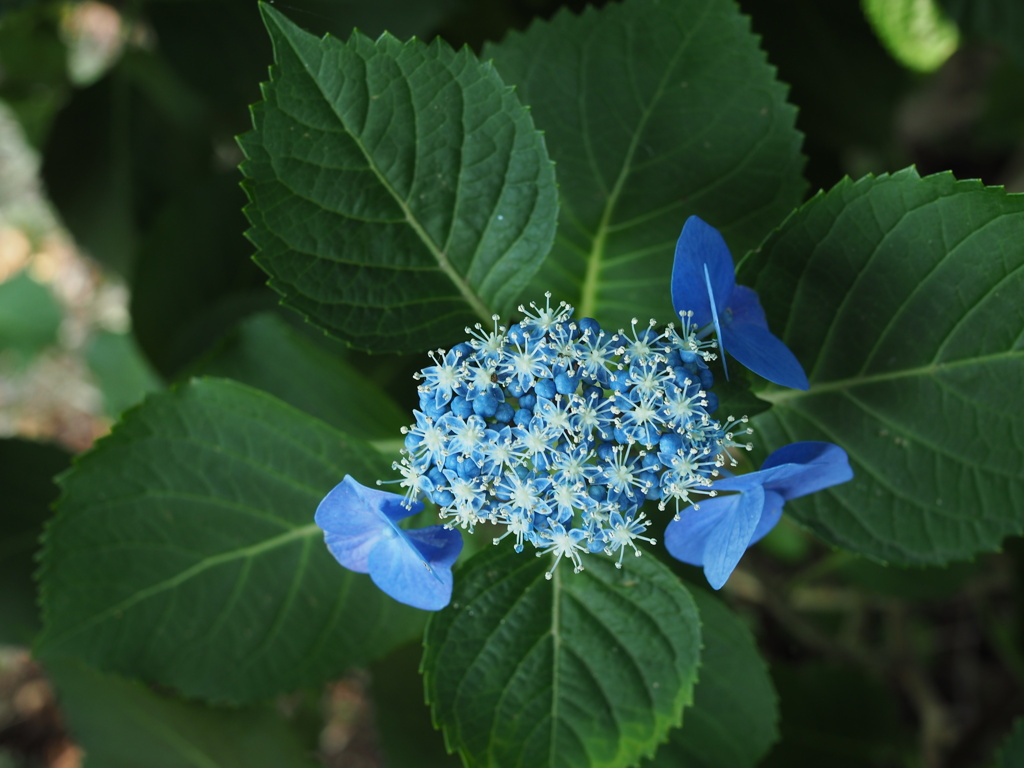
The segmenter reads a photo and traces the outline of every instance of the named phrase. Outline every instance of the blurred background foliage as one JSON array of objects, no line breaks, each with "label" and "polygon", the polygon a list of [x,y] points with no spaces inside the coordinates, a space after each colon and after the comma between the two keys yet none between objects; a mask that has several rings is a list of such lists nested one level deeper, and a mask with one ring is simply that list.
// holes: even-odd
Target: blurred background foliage
[{"label": "blurred background foliage", "polygon": [[[250,127],[248,105],[257,101],[273,55],[253,0],[1,1],[0,6],[0,469],[5,491],[0,510],[5,532],[0,543],[0,766],[80,765],[77,742],[104,728],[81,712],[86,684],[116,703],[122,681],[93,679],[89,670],[52,670],[69,711],[62,717],[49,684],[25,652],[35,631],[31,557],[55,491],[50,479],[144,395],[192,374],[211,373],[253,384],[331,423],[345,420],[330,384],[339,366],[364,370],[402,406],[411,405],[410,373],[421,365],[418,358],[372,358],[346,351],[280,309],[249,255],[235,137]],[[999,756],[996,750],[1024,709],[1024,544],[1010,539],[1005,553],[944,569],[905,572],[830,551],[795,525],[781,525],[746,559],[724,595],[749,623],[769,661],[781,703],[781,737],[765,766],[978,766],[1023,764],[1020,730]],[[915,163],[922,175],[942,170],[1024,192],[1024,5],[1017,0],[830,0],[740,0],[799,112],[812,192],[848,176],[887,172]],[[251,716],[284,719],[308,751],[335,765],[451,765],[416,693],[403,708],[388,696],[376,729],[366,691],[401,689],[415,673],[416,649],[401,649],[389,664],[354,673],[322,695],[303,692]],[[350,30],[445,39],[475,49],[564,6],[578,11],[584,3],[552,0],[294,0],[274,4],[307,30],[347,37]],[[195,715],[134,687],[126,693],[149,711],[185,722]],[[424,734],[415,753],[402,746],[393,724]],[[382,441],[405,420],[397,411],[387,424],[370,425]],[[122,753],[100,750],[106,765],[132,765]],[[139,749],[160,747],[142,732]]]}]

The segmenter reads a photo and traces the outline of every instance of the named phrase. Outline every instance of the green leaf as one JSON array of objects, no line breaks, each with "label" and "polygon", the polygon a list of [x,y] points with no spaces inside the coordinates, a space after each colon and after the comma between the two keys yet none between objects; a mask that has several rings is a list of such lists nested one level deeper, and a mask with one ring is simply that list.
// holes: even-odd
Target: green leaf
[{"label": "green leaf", "polygon": [[26,362],[47,347],[56,343],[58,331],[62,317],[61,307],[49,289],[28,276],[24,271],[0,284],[0,352],[9,351],[13,353],[16,361]]},{"label": "green leaf", "polygon": [[935,0],[861,0],[864,11],[882,42],[896,59],[909,68],[922,72],[930,72],[939,68],[956,50],[959,44],[959,36],[957,28],[944,14]]},{"label": "green leaf", "polygon": [[263,390],[347,433],[369,440],[402,440],[400,428],[413,419],[381,391],[378,384],[363,376],[356,367],[289,327],[287,323],[274,313],[261,313],[244,320],[198,368],[205,375],[229,377]]},{"label": "green leaf", "polygon": [[777,81],[745,19],[731,0],[630,0],[574,15],[565,10],[549,22],[536,22],[526,31],[484,48],[506,80],[515,84],[544,133],[559,174],[561,213],[556,246],[532,286],[537,295],[547,290],[577,306],[578,316],[597,316],[605,325],[626,325],[640,308],[665,321],[674,316],[668,288],[675,243],[686,217],[696,213],[721,230],[737,254],[759,242],[769,229],[799,202],[805,188],[801,175],[800,134],[793,128],[796,110],[785,101],[786,87]]},{"label": "green leaf", "polygon": [[509,546],[484,550],[458,570],[452,604],[429,620],[423,665],[427,695],[450,749],[460,751],[467,766],[584,766],[591,768],[634,765],[643,755],[649,755],[681,719],[683,706],[690,702],[699,659],[700,631],[695,604],[675,575],[653,557],[633,558],[619,571],[611,560],[591,557],[582,573],[574,575],[566,562],[546,581],[550,560],[515,553]]},{"label": "green leaf", "polygon": [[61,709],[76,742],[85,752],[85,768],[133,768],[144,765],[154,768],[180,768],[185,765],[206,768],[312,768],[316,764],[280,715],[270,707],[239,709],[218,709],[157,694],[137,682],[120,679],[72,661],[47,663],[47,669],[57,687]]},{"label": "green leaf", "polygon": [[53,122],[43,153],[42,176],[48,195],[77,244],[105,266],[129,277],[133,271],[138,240],[170,191],[180,190],[198,175],[205,175],[211,160],[210,138],[203,129],[201,106],[191,92],[175,86],[165,91],[166,84],[178,85],[165,68],[159,51],[130,46],[106,77],[87,88],[76,89]]},{"label": "green leaf", "polygon": [[141,401],[146,393],[155,391],[162,386],[162,382],[142,356],[131,334],[101,331],[90,340],[85,350],[86,361],[102,393],[105,412],[114,419],[122,412]]},{"label": "green leaf", "polygon": [[3,502],[0,506],[0,524],[4,533],[0,538],[0,644],[29,644],[38,629],[35,585],[31,579],[35,567],[34,558],[50,505],[57,498],[57,487],[52,478],[69,465],[70,457],[66,452],[56,446],[15,439],[0,440],[0,465],[3,477]]},{"label": "green leaf", "polygon": [[922,179],[911,168],[894,175],[843,182],[800,208],[767,242],[739,279],[756,287],[773,326],[809,371],[810,391],[769,389],[764,395],[775,407],[754,419],[759,444],[769,451],[793,440],[821,439],[837,443],[849,453],[855,472],[854,481],[788,504],[785,509],[828,541],[884,561],[906,564],[940,564],[997,548],[1005,536],[1024,531],[1024,480],[1019,459],[1024,429],[1024,414],[1017,404],[1024,368],[1024,197],[941,174]]},{"label": "green leaf", "polygon": [[147,399],[62,478],[63,493],[45,537],[40,579],[44,630],[37,649],[44,659],[71,656],[109,671],[173,687],[188,695],[219,701],[249,701],[327,679],[416,635],[424,616],[385,597],[367,577],[343,570],[327,551],[312,516],[321,497],[348,472],[367,483],[387,472],[387,464],[369,445],[354,440],[259,391],[225,380],[203,379]]},{"label": "green leaf", "polygon": [[1018,717],[1011,733],[999,749],[993,768],[1015,768],[1024,764],[1024,718]]},{"label": "green leaf", "polygon": [[251,239],[260,250],[256,257],[285,301],[326,330],[359,347],[379,351],[417,350],[450,342],[469,323],[509,310],[549,250],[557,213],[553,168],[529,114],[489,64],[481,64],[467,48],[455,53],[441,39],[427,45],[415,39],[404,44],[386,33],[374,42],[357,32],[346,42],[308,35],[266,4],[261,6],[274,45],[276,66],[253,113],[255,131],[242,136]]},{"label": "green leaf", "polygon": [[692,706],[686,709],[683,728],[671,731],[668,743],[661,746],[653,760],[643,763],[644,768],[677,768],[744,768],[756,766],[778,737],[778,702],[767,668],[746,625],[718,599],[701,589],[691,591],[700,613],[703,647],[699,677]]}]

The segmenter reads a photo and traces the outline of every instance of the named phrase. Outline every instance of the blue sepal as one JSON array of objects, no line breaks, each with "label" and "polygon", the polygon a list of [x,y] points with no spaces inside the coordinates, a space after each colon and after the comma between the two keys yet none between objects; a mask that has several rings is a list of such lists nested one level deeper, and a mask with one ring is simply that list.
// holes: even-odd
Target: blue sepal
[{"label": "blue sepal", "polygon": [[751,537],[748,547],[758,542],[770,532],[780,520],[785,499],[773,491],[765,490],[764,508],[761,513],[759,521]]},{"label": "blue sepal", "polygon": [[716,497],[702,501],[696,509],[691,507],[684,511],[679,520],[671,521],[665,531],[664,541],[667,549],[674,558],[692,565],[702,567],[710,585],[717,590],[726,582],[755,536],[759,532],[765,498],[763,490],[756,486],[746,493]]},{"label": "blue sepal", "polygon": [[852,479],[853,473],[844,449],[826,442],[807,441],[787,445],[771,454],[758,471],[743,475],[729,476],[714,483],[715,491],[739,493],[711,498],[681,511],[679,519],[670,522],[665,531],[665,547],[674,558],[703,568],[710,585],[717,590],[726,582],[747,548],[761,539],[776,525],[781,517],[784,502]]},{"label": "blue sepal", "polygon": [[347,475],[321,502],[315,514],[315,522],[324,531],[327,548],[342,566],[359,573],[369,573],[375,584],[389,596],[408,605],[426,610],[439,610],[449,603],[452,587],[451,567],[463,547],[461,533],[439,525],[417,530],[404,530],[398,526],[398,521],[422,511],[424,504],[417,502],[408,507],[403,505],[404,496],[365,487]]},{"label": "blue sepal", "polygon": [[396,600],[416,608],[433,611],[442,609],[450,602],[453,585],[451,567],[462,550],[463,540],[459,531],[446,529],[442,525],[435,525],[420,529],[406,530],[395,528],[386,531],[369,555],[369,575],[380,589]]},{"label": "blue sepal", "polygon": [[[709,294],[713,294],[715,298],[715,312],[722,314],[735,285],[734,267],[730,251],[720,233],[697,216],[690,216],[685,223],[676,245],[671,284],[671,290],[673,305],[676,311],[692,311],[694,324],[698,327],[706,326],[713,321],[713,312]],[[708,274],[705,283],[705,267]]]},{"label": "blue sepal", "polygon": [[764,505],[764,489],[754,488],[747,492],[739,495],[739,499],[731,513],[723,517],[722,521],[711,530],[706,543],[704,557],[704,573],[712,589],[720,589],[727,580],[750,544],[761,517]]},{"label": "blue sepal", "polygon": [[721,330],[725,337],[724,345],[735,359],[751,371],[768,380],[780,385],[801,390],[809,389],[808,379],[800,363],[784,343],[770,332],[756,293],[751,289],[744,286],[735,286],[729,308],[731,315],[730,322]]},{"label": "blue sepal", "polygon": [[724,369],[728,378],[725,355],[726,351],[751,371],[774,383],[807,391],[809,383],[800,363],[783,342],[771,333],[756,294],[752,289],[735,284],[734,267],[729,249],[719,232],[696,216],[687,218],[677,243],[671,285],[673,305],[676,312],[692,311],[694,325],[703,327],[713,324],[718,341]]},{"label": "blue sepal", "polygon": [[761,486],[776,493],[785,500],[791,500],[851,480],[853,475],[846,452],[838,446],[824,441],[805,441],[787,445],[773,452],[764,462],[761,470],[743,475],[729,477],[715,483],[715,489],[721,491],[744,491],[756,486]]}]

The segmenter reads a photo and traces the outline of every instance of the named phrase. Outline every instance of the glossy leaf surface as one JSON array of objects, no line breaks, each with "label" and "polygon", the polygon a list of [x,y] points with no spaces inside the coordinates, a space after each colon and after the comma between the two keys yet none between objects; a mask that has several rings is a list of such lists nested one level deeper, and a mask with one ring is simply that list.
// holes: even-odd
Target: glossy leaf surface
[{"label": "glossy leaf surface", "polygon": [[[133,411],[64,477],[57,516],[46,533],[41,573],[44,630],[38,649],[43,658],[74,656],[102,669],[177,688],[187,695],[221,701],[249,701],[324,680],[415,635],[423,620],[423,614],[399,605],[379,592],[367,577],[342,570],[328,552],[312,516],[321,497],[346,471],[368,479],[384,476],[388,464],[367,445],[348,437],[259,391],[225,380],[201,379],[150,399]],[[349,631],[357,616],[359,631]]]},{"label": "glossy leaf surface", "polygon": [[426,690],[437,723],[443,728],[449,748],[459,750],[469,766],[629,766],[654,750],[680,720],[683,706],[691,700],[699,660],[700,632],[696,606],[679,579],[653,557],[630,558],[619,571],[612,560],[592,555],[583,572],[576,574],[563,562],[550,580],[544,579],[551,560],[514,553],[511,547],[496,547],[479,553],[457,572],[452,605],[432,617],[425,641]]},{"label": "glossy leaf surface", "polygon": [[748,264],[747,280],[755,280],[769,316],[785,318],[780,334],[807,369],[812,388],[807,392],[771,389],[764,395],[775,407],[755,419],[761,445],[779,445],[796,440],[819,439],[837,443],[849,453],[855,480],[795,502],[786,509],[828,541],[882,560],[906,564],[943,563],[997,548],[1007,535],[1024,531],[1024,414],[1018,405],[1024,362],[1024,197],[943,174],[922,178],[909,169],[891,176],[843,182],[810,201],[791,217]]},{"label": "glossy leaf surface", "polygon": [[345,44],[331,37],[316,39],[264,4],[264,16],[274,44],[276,66],[253,113],[255,130],[241,137],[249,198],[250,237],[259,249],[256,259],[286,302],[326,330],[359,347],[377,352],[410,350],[450,343],[467,324],[507,312],[549,251],[557,209],[553,168],[527,110],[489,64],[480,63],[468,48],[456,52],[440,39],[428,45],[414,39],[404,44],[386,33],[375,41],[355,32]]},{"label": "glossy leaf surface", "polygon": [[626,326],[639,311],[665,322],[674,317],[668,288],[675,242],[688,215],[697,214],[721,231],[736,255],[755,245],[799,201],[803,192],[801,136],[793,127],[795,111],[737,6],[727,0],[634,0],[575,15],[565,11],[484,49],[507,82],[514,83],[544,134],[558,169],[561,210],[556,246],[532,286],[537,296],[548,290],[577,307],[577,316],[594,316],[607,326]]}]

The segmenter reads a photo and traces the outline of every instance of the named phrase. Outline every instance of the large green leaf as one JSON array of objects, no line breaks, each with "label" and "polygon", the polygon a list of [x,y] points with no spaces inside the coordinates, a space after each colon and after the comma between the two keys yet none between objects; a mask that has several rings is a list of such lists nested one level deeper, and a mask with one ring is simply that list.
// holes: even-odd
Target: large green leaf
[{"label": "large green leaf", "polygon": [[356,31],[347,43],[308,35],[266,4],[263,15],[274,44],[276,66],[253,113],[255,130],[239,140],[247,158],[242,167],[251,204],[245,208],[253,227],[248,234],[259,249],[256,260],[271,276],[270,285],[282,293],[285,301],[325,329],[359,347],[379,351],[417,350],[450,342],[466,324],[508,311],[549,250],[557,213],[553,168],[528,112],[489,64],[481,64],[468,48],[456,52],[440,39],[428,45],[414,39],[404,44],[386,33],[374,42]]},{"label": "large green leaf", "polygon": [[57,687],[62,713],[76,742],[85,752],[85,768],[135,768],[143,764],[150,768],[311,768],[316,764],[280,715],[270,707],[236,708],[213,708],[199,703],[182,701],[152,692],[137,682],[120,679],[72,661],[64,660],[46,666]]},{"label": "large green leaf", "polygon": [[699,608],[703,643],[700,672],[692,706],[685,711],[683,728],[672,730],[668,743],[660,746],[654,759],[643,764],[644,768],[754,768],[778,737],[778,702],[767,668],[746,625],[720,601],[699,588],[690,592]]},{"label": "large green leaf", "polygon": [[804,188],[799,134],[794,128],[795,109],[785,102],[786,87],[778,81],[733,0],[629,0],[575,16],[566,11],[485,49],[505,79],[516,85],[545,135],[559,174],[561,213],[555,248],[533,284],[538,296],[547,289],[576,306],[580,316],[592,315],[611,326],[628,324],[641,308],[666,321],[673,316],[668,286],[675,241],[688,214],[698,214],[721,230],[735,251],[752,247],[800,201]]},{"label": "large green leaf", "polygon": [[460,751],[467,766],[577,766],[591,768],[634,765],[643,755],[649,755],[681,719],[683,706],[690,702],[699,660],[700,634],[696,605],[677,577],[653,557],[633,558],[619,571],[611,560],[591,557],[578,575],[565,563],[546,581],[550,560],[516,553],[509,547],[494,547],[477,554],[457,573],[452,605],[429,620],[423,661],[427,695],[450,748]]},{"label": "large green leaf", "polygon": [[312,518],[319,499],[348,472],[367,483],[387,472],[387,464],[370,446],[354,440],[259,391],[225,380],[202,379],[145,401],[63,477],[57,516],[46,532],[40,577],[44,627],[38,650],[44,658],[77,657],[101,669],[171,686],[188,695],[216,700],[245,701],[321,681],[416,634],[424,616],[385,597],[367,578],[341,569],[327,551]]},{"label": "large green leaf", "polygon": [[941,174],[922,179],[911,169],[894,175],[844,182],[807,203],[772,236],[740,279],[757,287],[769,317],[810,374],[810,391],[769,389],[764,395],[775,407],[755,419],[759,445],[777,447],[790,440],[821,439],[837,443],[849,453],[855,472],[854,481],[788,504],[786,509],[828,541],[883,560],[907,564],[942,563],[997,548],[1005,536],[1024,531],[1024,481],[1019,450],[1024,441],[1024,415],[1019,402],[1024,363],[1024,197]]}]

